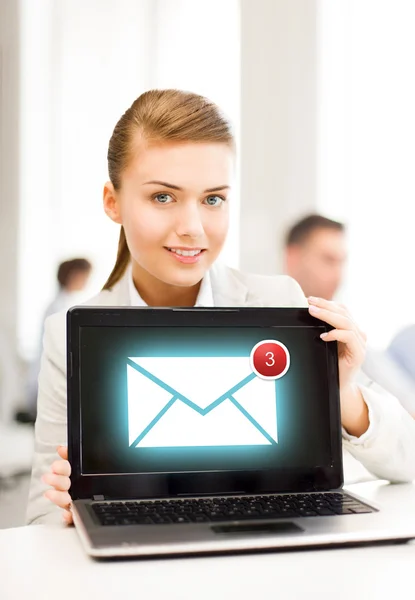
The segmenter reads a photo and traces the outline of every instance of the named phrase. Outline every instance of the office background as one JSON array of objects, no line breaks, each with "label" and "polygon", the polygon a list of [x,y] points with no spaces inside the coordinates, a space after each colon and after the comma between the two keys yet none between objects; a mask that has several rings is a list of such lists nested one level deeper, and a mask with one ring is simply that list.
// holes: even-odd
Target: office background
[{"label": "office background", "polygon": [[[23,402],[25,368],[36,353],[43,310],[56,290],[55,275],[58,262],[74,255],[86,256],[94,265],[88,293],[93,294],[101,288],[116,256],[118,230],[103,213],[101,202],[103,184],[107,178],[106,155],[108,141],[117,119],[139,94],[152,87],[178,87],[205,94],[221,105],[235,123],[239,148],[238,179],[232,205],[232,227],[222,260],[245,271],[276,274],[282,270],[282,246],[286,228],[308,212],[318,212],[347,223],[350,254],[347,275],[341,294],[366,332],[373,347],[384,348],[396,331],[413,321],[414,278],[411,270],[414,253],[413,223],[415,138],[415,87],[413,75],[415,4],[409,0],[81,0],[2,0],[0,4],[0,343],[0,422],[9,422],[14,408]],[[0,457],[10,452],[3,435]]]}]

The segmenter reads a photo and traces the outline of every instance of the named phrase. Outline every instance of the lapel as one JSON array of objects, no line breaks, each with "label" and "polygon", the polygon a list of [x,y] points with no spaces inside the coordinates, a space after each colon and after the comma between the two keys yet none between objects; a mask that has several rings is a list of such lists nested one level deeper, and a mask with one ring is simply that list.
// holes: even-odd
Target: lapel
[{"label": "lapel", "polygon": [[220,307],[253,306],[257,307],[263,305],[262,301],[250,291],[243,281],[237,276],[238,272],[222,264],[215,264],[210,271],[214,304],[215,306]]}]

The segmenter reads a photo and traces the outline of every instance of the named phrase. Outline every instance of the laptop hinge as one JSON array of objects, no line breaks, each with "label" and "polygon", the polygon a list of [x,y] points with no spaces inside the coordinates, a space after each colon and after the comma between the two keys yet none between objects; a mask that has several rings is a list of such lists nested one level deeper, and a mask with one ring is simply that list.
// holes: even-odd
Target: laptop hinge
[{"label": "laptop hinge", "polygon": [[97,495],[93,495],[93,500],[96,501],[104,501],[105,499],[104,495],[99,494]]}]

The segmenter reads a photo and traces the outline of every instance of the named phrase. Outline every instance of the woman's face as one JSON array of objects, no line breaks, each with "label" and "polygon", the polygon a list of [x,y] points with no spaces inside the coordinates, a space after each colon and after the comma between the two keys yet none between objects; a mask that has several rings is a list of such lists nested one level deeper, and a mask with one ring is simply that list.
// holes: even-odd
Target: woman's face
[{"label": "woman's face", "polygon": [[168,143],[141,148],[122,175],[121,189],[113,194],[104,194],[105,209],[112,219],[123,225],[131,255],[139,270],[144,269],[149,275],[166,284],[176,286],[193,286],[199,283],[219,254],[225,242],[229,217],[228,200],[233,174],[234,152],[224,143]]}]

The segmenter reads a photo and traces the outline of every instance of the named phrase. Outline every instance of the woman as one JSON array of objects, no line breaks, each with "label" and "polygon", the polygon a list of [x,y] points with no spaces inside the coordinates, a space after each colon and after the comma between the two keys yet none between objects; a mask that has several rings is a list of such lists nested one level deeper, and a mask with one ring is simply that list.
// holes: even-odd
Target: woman
[{"label": "woman", "polygon": [[[117,261],[103,291],[90,302],[95,305],[181,306],[308,306],[311,313],[335,327],[323,340],[338,342],[343,434],[345,446],[367,467],[381,477],[398,480],[415,479],[415,423],[394,399],[357,385],[354,378],[364,358],[366,340],[343,306],[315,298],[306,299],[295,281],[287,277],[267,277],[248,275],[214,264],[224,244],[228,228],[230,194],[235,161],[234,138],[229,124],[214,104],[197,95],[174,90],[149,91],[139,97],[117,123],[109,144],[108,159],[110,181],[103,188],[104,211],[121,229]],[[61,313],[48,319],[45,330],[43,359],[39,381],[38,415],[36,427],[36,445],[28,512],[29,522],[52,521],[62,508],[65,521],[71,522],[69,487],[70,467],[65,446],[58,449],[61,460],[55,461],[57,445],[66,443],[66,396],[65,315]]]}]

